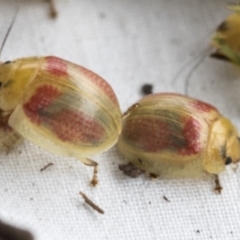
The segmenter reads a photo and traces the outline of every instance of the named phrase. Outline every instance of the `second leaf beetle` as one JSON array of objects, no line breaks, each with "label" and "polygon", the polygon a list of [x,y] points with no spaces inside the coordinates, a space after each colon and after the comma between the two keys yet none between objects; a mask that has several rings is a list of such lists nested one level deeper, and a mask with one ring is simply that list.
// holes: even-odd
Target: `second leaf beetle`
[{"label": "second leaf beetle", "polygon": [[149,95],[143,98],[135,104],[124,114],[123,121],[122,132],[118,142],[118,147],[120,151],[130,164],[118,166],[128,175],[134,177],[142,171],[146,172],[152,177],[198,177],[206,173],[215,176],[216,190],[220,192],[221,188],[218,178],[218,174],[224,171],[226,165],[233,163],[237,163],[240,159],[240,144],[237,130],[234,126],[228,119],[221,115],[217,109],[209,104],[183,95],[170,93],[163,93]]},{"label": "second leaf beetle", "polygon": [[121,131],[121,113],[118,101],[114,92],[109,84],[96,74],[85,68],[59,58],[50,56],[48,57],[38,57],[24,58],[6,62],[0,65],[0,107],[1,111],[0,126],[0,147],[10,149],[16,142],[19,138],[23,137],[44,149],[50,152],[65,156],[77,158],[87,165],[94,167],[94,175],[91,182],[93,186],[97,184],[97,163],[87,157],[100,153],[108,149],[116,143]]}]

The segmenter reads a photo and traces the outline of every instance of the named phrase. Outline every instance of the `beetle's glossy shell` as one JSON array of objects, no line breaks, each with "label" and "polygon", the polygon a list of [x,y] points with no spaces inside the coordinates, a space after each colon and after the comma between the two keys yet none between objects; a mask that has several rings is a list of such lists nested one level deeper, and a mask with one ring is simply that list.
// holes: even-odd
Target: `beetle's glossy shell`
[{"label": "beetle's glossy shell", "polygon": [[79,158],[87,157],[106,150],[115,144],[121,131],[121,113],[117,99],[112,89],[108,83],[96,74],[82,67],[56,57],[45,57],[41,58],[27,58],[19,59],[8,64],[4,64],[0,66],[0,81],[2,84],[0,92],[0,108],[4,111],[12,112],[9,119],[9,126],[25,138],[39,146],[51,152],[67,156]]},{"label": "beetle's glossy shell", "polygon": [[[233,131],[235,135],[235,129],[227,119],[223,118],[216,108],[206,103],[182,95],[166,93],[167,94],[155,94],[145,97],[138,102],[139,106],[133,109],[123,120],[123,130],[118,142],[118,148],[128,161],[146,172],[159,176],[168,177],[198,177],[204,172],[217,173],[225,169],[225,164],[221,152],[222,145],[226,147],[227,140],[224,136],[230,136]],[[239,158],[239,145],[237,138],[234,134],[237,144],[235,153]]]}]

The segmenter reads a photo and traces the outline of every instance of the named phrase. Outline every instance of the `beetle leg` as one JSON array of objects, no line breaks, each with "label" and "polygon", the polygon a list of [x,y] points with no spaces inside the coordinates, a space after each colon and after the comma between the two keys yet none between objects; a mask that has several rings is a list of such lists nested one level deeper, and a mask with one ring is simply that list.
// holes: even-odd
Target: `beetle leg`
[{"label": "beetle leg", "polygon": [[214,175],[215,179],[215,190],[214,188],[215,192],[216,192],[220,194],[222,189],[222,187],[221,187],[218,175],[216,175],[218,174]]},{"label": "beetle leg", "polygon": [[98,163],[88,158],[84,158],[86,159],[81,159],[81,160],[85,165],[94,167],[92,180],[91,180],[90,184],[93,186],[96,186],[98,183],[97,175],[98,171]]},{"label": "beetle leg", "polygon": [[5,151],[8,153],[18,142],[22,137],[8,125],[8,122],[10,115],[11,114],[7,113],[0,111],[0,151]]},{"label": "beetle leg", "polygon": [[13,130],[6,132],[4,130],[0,129],[0,151],[6,151],[8,153],[14,148],[22,137],[16,132]]},{"label": "beetle leg", "polygon": [[145,172],[131,163],[127,163],[129,164],[121,164],[119,165],[119,169],[124,172],[124,174],[130,177],[135,178],[136,178],[143,173]]}]

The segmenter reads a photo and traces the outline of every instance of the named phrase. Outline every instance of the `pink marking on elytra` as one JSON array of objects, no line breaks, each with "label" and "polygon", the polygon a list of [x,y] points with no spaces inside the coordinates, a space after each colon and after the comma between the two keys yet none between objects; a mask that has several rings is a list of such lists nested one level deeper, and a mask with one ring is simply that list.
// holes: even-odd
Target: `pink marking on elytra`
[{"label": "pink marking on elytra", "polygon": [[195,109],[199,111],[208,113],[209,112],[213,110],[216,111],[218,110],[213,106],[207,103],[197,100],[194,101],[190,103]]},{"label": "pink marking on elytra", "polygon": [[141,149],[146,152],[152,152],[154,153],[164,151],[169,151],[174,152],[181,155],[190,155],[199,153],[201,150],[201,146],[199,142],[199,138],[200,136],[199,131],[201,130],[199,122],[191,117],[183,118],[184,128],[181,124],[177,124],[173,121],[163,121],[158,119],[154,119],[149,117],[145,117],[140,119],[129,119],[125,124],[122,134],[126,141],[130,141],[132,146]]},{"label": "pink marking on elytra", "polygon": [[50,85],[44,85],[39,87],[35,90],[34,95],[30,98],[28,102],[23,105],[23,109],[25,113],[33,123],[44,126],[49,129],[51,129],[58,138],[63,141],[67,141],[75,143],[99,143],[105,134],[105,130],[96,120],[91,117],[84,114],[85,113],[59,108],[61,110],[57,112],[52,112],[53,109],[51,107],[54,105],[60,107],[56,101],[62,94],[57,88]]},{"label": "pink marking on elytra", "polygon": [[23,109],[25,113],[30,119],[33,122],[37,124],[40,124],[41,122],[41,117],[39,113],[42,110],[47,107],[51,105],[52,102],[62,94],[57,88],[50,85],[43,85],[39,87],[35,90],[35,91],[31,98],[23,105]]},{"label": "pink marking on elytra", "polygon": [[51,56],[49,56],[45,58],[47,62],[46,67],[46,71],[47,71],[52,74],[58,77],[64,77],[68,76],[68,71],[67,73],[68,67],[67,62],[65,60],[55,57]]},{"label": "pink marking on elytra", "polygon": [[114,104],[118,105],[118,101],[114,92],[110,85],[102,78],[98,75],[91,71],[81,66],[78,66],[79,69],[81,73],[85,75],[88,79],[98,86],[109,98]]},{"label": "pink marking on elytra", "polygon": [[140,148],[147,152],[157,152],[169,147],[170,144],[169,139],[170,132],[168,128],[168,124],[159,120],[146,117],[147,118],[136,119],[132,119],[128,120],[125,126],[124,126],[122,134],[128,140],[132,141],[132,142],[135,146]]},{"label": "pink marking on elytra", "polygon": [[100,141],[103,136],[105,132],[103,127],[94,119],[92,117],[88,116],[81,112],[74,112],[69,110],[65,110],[55,115],[53,121],[49,122],[50,126],[59,139],[63,141],[68,141],[76,143],[95,143],[100,142]]},{"label": "pink marking on elytra", "polygon": [[183,118],[184,128],[183,126],[182,134],[186,142],[186,143],[185,147],[178,150],[178,154],[186,156],[187,155],[191,155],[199,153],[201,150],[200,136],[201,126],[199,122],[195,119],[192,117],[188,116],[188,117]]}]

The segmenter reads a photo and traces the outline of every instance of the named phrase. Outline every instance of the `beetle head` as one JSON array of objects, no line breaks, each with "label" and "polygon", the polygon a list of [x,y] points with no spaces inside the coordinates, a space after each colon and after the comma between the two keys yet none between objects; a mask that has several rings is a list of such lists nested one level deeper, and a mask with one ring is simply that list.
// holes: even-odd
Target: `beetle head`
[{"label": "beetle head", "polygon": [[226,146],[226,155],[224,156],[225,164],[226,165],[228,165],[232,163],[236,166],[232,169],[235,169],[236,170],[238,166],[238,162],[240,161],[240,137],[236,135],[238,134],[236,133],[231,133],[231,136],[229,136]]},{"label": "beetle head", "polygon": [[240,140],[237,129],[236,129],[230,121],[224,118],[222,120],[221,118],[222,125],[224,128],[225,129],[221,132],[225,134],[223,135],[225,142],[224,146],[222,146],[221,150],[221,154],[224,161],[225,161],[225,165],[228,165],[232,163],[236,163],[240,161]]},{"label": "beetle head", "polygon": [[12,62],[8,61],[0,65],[0,109],[4,111],[10,111],[14,109],[23,95],[26,90],[26,88],[35,75],[37,70],[38,62],[36,58],[29,58],[25,59],[19,59]]},{"label": "beetle head", "polygon": [[10,87],[14,80],[11,75],[14,73],[14,62],[6,61],[8,62],[1,63],[0,68],[0,106],[1,110],[7,111],[12,110],[6,105],[8,105],[6,102],[6,96],[10,94],[12,99],[14,97],[14,93],[9,89],[12,87]]},{"label": "beetle head", "polygon": [[228,165],[232,163],[238,163],[240,160],[240,139],[237,133],[235,132],[231,132],[226,144],[226,152],[225,165]]}]

